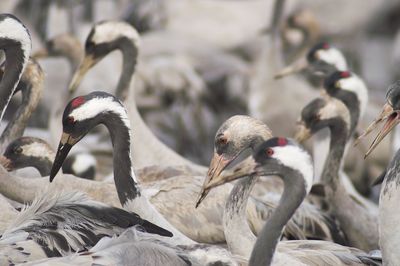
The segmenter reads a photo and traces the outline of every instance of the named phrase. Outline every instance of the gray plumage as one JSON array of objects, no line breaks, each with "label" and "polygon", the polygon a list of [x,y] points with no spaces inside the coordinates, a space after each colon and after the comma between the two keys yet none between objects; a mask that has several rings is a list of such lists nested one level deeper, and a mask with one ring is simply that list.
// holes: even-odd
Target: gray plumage
[{"label": "gray plumage", "polygon": [[[285,188],[278,206],[259,234],[251,254],[249,266],[265,265],[371,265],[376,265],[370,256],[358,249],[341,246],[337,244],[325,241],[306,240],[290,241],[279,241],[284,228],[311,188],[313,173],[311,158],[305,151],[290,140],[279,138],[272,138],[258,147],[253,155],[253,159],[249,158],[238,164],[231,169],[222,174],[219,178],[225,181],[245,177],[250,174],[257,175],[277,175],[281,177],[284,183]],[[235,215],[240,215],[237,208],[231,212]],[[241,238],[240,232],[237,237],[238,242]],[[244,182],[249,184],[249,180],[244,179]],[[235,232],[225,232],[233,234]],[[249,185],[247,189],[252,188]]]},{"label": "gray plumage", "polygon": [[126,231],[120,236],[116,238],[104,238],[94,247],[88,251],[79,254],[75,254],[61,258],[46,259],[29,263],[26,265],[52,265],[56,266],[61,265],[115,265],[128,266],[132,265],[149,266],[157,265],[174,266],[196,266],[205,265],[198,262],[190,256],[186,255],[183,249],[171,246],[161,238],[153,238],[133,228]]},{"label": "gray plumage", "polygon": [[[89,199],[81,193],[76,192],[60,193],[56,191],[48,191],[40,196],[29,206],[25,207],[10,225],[8,229],[4,232],[0,240],[0,252],[2,260],[6,259],[15,263],[28,258],[48,257],[66,255],[79,251],[83,251],[93,246],[104,236],[111,236],[122,233],[127,228],[134,226],[138,226],[145,231],[166,236],[172,236],[171,233],[141,218],[136,214],[100,203]],[[31,253],[36,256],[30,257]],[[10,253],[10,250],[15,251]]]}]

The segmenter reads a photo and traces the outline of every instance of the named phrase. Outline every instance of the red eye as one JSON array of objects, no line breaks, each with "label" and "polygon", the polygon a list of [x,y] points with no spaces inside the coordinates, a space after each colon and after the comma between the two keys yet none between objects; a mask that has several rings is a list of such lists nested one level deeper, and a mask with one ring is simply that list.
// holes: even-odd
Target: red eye
[{"label": "red eye", "polygon": [[328,43],[323,43],[322,48],[323,46],[323,49],[327,50],[328,48],[329,50],[330,46]]},{"label": "red eye", "polygon": [[74,118],[72,117],[68,117],[67,120],[69,124],[74,124],[75,122]]},{"label": "red eye", "polygon": [[266,153],[268,156],[272,156],[274,153],[273,149],[269,148],[266,150]]}]

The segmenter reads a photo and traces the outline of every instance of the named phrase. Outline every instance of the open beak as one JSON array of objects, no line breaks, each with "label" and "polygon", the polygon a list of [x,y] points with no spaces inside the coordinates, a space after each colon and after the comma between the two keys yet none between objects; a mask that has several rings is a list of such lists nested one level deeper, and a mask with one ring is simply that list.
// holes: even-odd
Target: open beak
[{"label": "open beak", "polygon": [[13,171],[12,161],[5,156],[3,155],[1,156],[0,157],[0,163],[8,172]]},{"label": "open beak", "polygon": [[203,187],[205,189],[210,190],[213,188],[224,184],[235,180],[240,178],[260,173],[257,170],[259,166],[259,164],[254,160],[253,156],[250,156],[230,169],[226,170],[222,172],[218,175],[214,177],[214,179]]},{"label": "open beak", "polygon": [[299,123],[296,134],[295,135],[295,140],[299,143],[301,143],[305,141],[311,137],[312,135],[310,129],[307,128],[303,123]]},{"label": "open beak", "polygon": [[281,70],[279,73],[275,74],[274,78],[276,79],[280,79],[288,75],[299,72],[307,68],[308,67],[308,63],[305,57],[302,57],[302,58],[290,65]]},{"label": "open beak", "polygon": [[366,137],[370,133],[380,124],[383,122],[385,122],[383,126],[371,144],[369,148],[364,157],[365,158],[371,153],[384,138],[400,121],[400,111],[394,111],[390,104],[386,103],[384,106],[382,111],[378,118],[373,121],[363,134],[362,133],[356,141],[355,145],[358,144],[361,139]]},{"label": "open beak", "polygon": [[69,134],[63,132],[62,135],[57,151],[52,167],[50,174],[50,182],[52,182],[54,178],[57,174],[61,167],[66,157],[74,144],[75,144],[81,139],[79,138],[74,138]]},{"label": "open beak", "polygon": [[205,188],[209,183],[213,181],[213,179],[221,173],[234,159],[234,158],[230,159],[226,159],[223,155],[219,155],[216,151],[214,154],[210,163],[209,169],[202,188],[198,198],[196,202],[196,208],[198,207],[201,202],[205,199],[210,190]]},{"label": "open beak", "polygon": [[69,86],[69,93],[72,94],[76,91],[77,88],[80,84],[83,78],[90,68],[92,68],[97,62],[92,55],[85,55],[85,56],[82,62],[81,62],[72,79]]},{"label": "open beak", "polygon": [[49,55],[48,50],[44,48],[43,48],[39,50],[38,50],[32,54],[34,55],[30,56],[35,59],[39,59],[48,57]]}]

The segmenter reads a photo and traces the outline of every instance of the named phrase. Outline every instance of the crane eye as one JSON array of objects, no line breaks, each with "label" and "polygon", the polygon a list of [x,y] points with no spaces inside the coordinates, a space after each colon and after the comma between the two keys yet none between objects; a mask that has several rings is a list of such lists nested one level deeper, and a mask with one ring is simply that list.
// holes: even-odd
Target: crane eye
[{"label": "crane eye", "polygon": [[17,154],[21,154],[22,152],[22,148],[21,147],[18,147],[14,148],[14,153]]},{"label": "crane eye", "polygon": [[226,145],[228,142],[227,138],[223,137],[222,137],[218,139],[218,143],[221,145]]},{"label": "crane eye", "polygon": [[74,118],[72,117],[68,117],[67,120],[69,124],[74,124],[75,122]]},{"label": "crane eye", "polygon": [[272,156],[274,154],[274,150],[270,148],[266,149],[266,152],[267,156]]},{"label": "crane eye", "polygon": [[313,122],[316,122],[320,120],[320,114],[317,114],[311,118],[312,123]]}]

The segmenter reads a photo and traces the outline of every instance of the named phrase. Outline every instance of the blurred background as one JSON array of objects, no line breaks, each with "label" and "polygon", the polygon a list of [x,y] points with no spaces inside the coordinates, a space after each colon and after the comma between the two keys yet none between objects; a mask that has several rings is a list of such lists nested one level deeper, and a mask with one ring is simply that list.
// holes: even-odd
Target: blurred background
[{"label": "blurred background", "polygon": [[[287,0],[276,27],[280,38],[274,54],[282,57],[278,59],[266,57],[263,53],[269,43],[264,40],[275,30],[271,28],[274,0],[228,1],[224,0],[38,0],[1,0],[0,11],[15,14],[29,27],[32,36],[34,53],[45,49],[56,50],[58,43],[53,38],[66,33],[76,37],[79,42],[72,45],[66,53],[43,57],[38,52],[41,66],[46,74],[43,98],[30,123],[32,128],[47,129],[49,113],[55,98],[62,96],[81,58],[85,40],[95,22],[106,20],[123,20],[133,25],[141,34],[141,47],[135,82],[136,99],[140,112],[151,129],[164,143],[194,162],[205,165],[209,164],[213,149],[215,132],[225,120],[235,114],[250,114],[264,120],[275,134],[292,135],[285,111],[290,102],[280,100],[291,96],[281,90],[282,81],[265,81],[261,88],[270,92],[272,104],[256,99],[264,96],[250,88],[262,77],[272,77],[278,69],[304,56],[310,47],[321,41],[327,41],[344,53],[352,70],[363,78],[369,88],[370,102],[365,120],[369,122],[377,113],[377,108],[383,104],[387,85],[400,77],[400,1],[352,0],[327,1],[323,0]],[[116,52],[106,58],[87,74],[77,93],[82,94],[95,90],[104,90],[113,92],[121,73],[122,56]],[[293,91],[293,101],[295,101],[298,82],[309,81],[318,87],[320,82],[304,71],[297,75],[297,82],[286,83]],[[259,104],[270,105],[270,112],[260,114]],[[15,107],[6,109],[9,115],[15,111]],[[13,106],[18,106],[18,99],[13,99]],[[260,61],[263,61],[263,67],[260,73]],[[373,172],[379,173],[380,167]],[[311,99],[307,98],[303,106]]]}]

